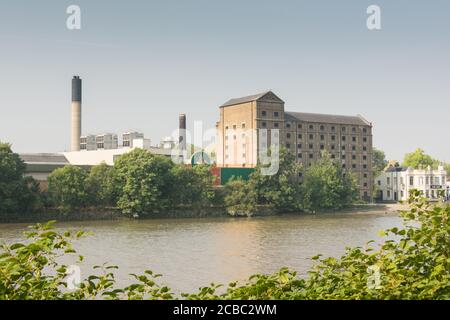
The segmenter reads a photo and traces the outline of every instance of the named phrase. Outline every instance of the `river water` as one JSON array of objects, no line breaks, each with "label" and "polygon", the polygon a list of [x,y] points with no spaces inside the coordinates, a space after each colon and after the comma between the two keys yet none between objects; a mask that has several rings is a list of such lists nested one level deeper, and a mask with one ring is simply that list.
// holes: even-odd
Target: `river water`
[{"label": "river water", "polygon": [[[351,212],[308,215],[288,215],[269,217],[136,220],[65,222],[56,224],[57,230],[86,230],[93,234],[75,242],[75,249],[86,258],[81,267],[82,277],[92,273],[91,267],[106,262],[120,266],[115,275],[119,285],[129,284],[131,280],[130,273],[141,273],[148,268],[163,275],[159,282],[166,284],[177,292],[195,291],[199,287],[212,283],[227,283],[233,280],[243,280],[255,273],[268,273],[273,272],[284,266],[297,270],[300,275],[305,275],[312,264],[311,257],[319,253],[329,256],[340,256],[344,251],[346,246],[362,246],[371,239],[379,240],[378,230],[401,225],[401,220],[395,213],[375,212]],[[27,224],[0,224],[0,242],[10,242],[24,240],[22,232],[26,230]]]}]

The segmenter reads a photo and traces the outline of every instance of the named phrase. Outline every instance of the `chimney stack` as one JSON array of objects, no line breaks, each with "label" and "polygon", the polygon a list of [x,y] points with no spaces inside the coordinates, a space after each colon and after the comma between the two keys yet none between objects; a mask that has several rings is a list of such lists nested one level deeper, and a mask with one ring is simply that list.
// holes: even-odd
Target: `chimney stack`
[{"label": "chimney stack", "polygon": [[71,151],[79,151],[80,149],[81,123],[81,105],[82,97],[82,81],[79,76],[74,76],[72,80],[72,92],[71,115]]},{"label": "chimney stack", "polygon": [[179,149],[182,150],[186,150],[186,115],[184,114],[180,114],[179,117]]}]

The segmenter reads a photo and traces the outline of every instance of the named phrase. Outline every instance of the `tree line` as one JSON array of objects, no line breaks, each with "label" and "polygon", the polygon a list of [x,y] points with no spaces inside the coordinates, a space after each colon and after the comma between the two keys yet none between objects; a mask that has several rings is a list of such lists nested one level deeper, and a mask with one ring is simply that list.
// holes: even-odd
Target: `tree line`
[{"label": "tree line", "polygon": [[38,211],[44,208],[56,208],[69,212],[88,207],[109,208],[117,208],[124,214],[130,216],[145,216],[176,208],[194,208],[223,207],[230,215],[252,215],[262,208],[278,212],[291,212],[312,211],[324,209],[339,209],[352,204],[356,198],[357,183],[350,171],[346,171],[325,152],[321,159],[308,168],[303,168],[289,152],[281,149],[278,172],[274,175],[266,176],[261,174],[260,166],[251,174],[248,180],[233,178],[224,186],[215,186],[216,177],[212,174],[209,165],[188,166],[174,164],[170,158],[152,154],[144,149],[136,149],[123,155],[115,161],[113,166],[102,164],[94,166],[89,169],[71,165],[56,169],[48,177],[48,189],[40,192],[36,182],[25,174],[25,165],[18,155],[12,152],[9,145],[3,143],[0,153],[0,213],[11,213],[18,214]]}]

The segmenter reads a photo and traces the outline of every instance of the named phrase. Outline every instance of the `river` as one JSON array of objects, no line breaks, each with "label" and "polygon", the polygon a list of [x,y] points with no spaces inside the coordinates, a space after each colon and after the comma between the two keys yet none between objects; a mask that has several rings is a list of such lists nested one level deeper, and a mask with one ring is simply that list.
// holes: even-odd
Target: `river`
[{"label": "river", "polygon": [[[56,230],[86,230],[93,234],[75,242],[75,249],[86,258],[81,267],[82,277],[92,273],[90,267],[107,262],[121,267],[116,271],[118,284],[123,286],[131,282],[130,273],[141,273],[147,268],[164,275],[160,281],[178,292],[195,291],[198,287],[212,283],[227,283],[233,280],[242,280],[255,273],[270,273],[284,266],[297,270],[301,276],[312,266],[311,257],[319,253],[329,256],[338,256],[344,252],[346,246],[362,246],[371,239],[379,240],[378,230],[401,225],[401,220],[394,212],[365,212],[333,213],[310,215],[288,215],[267,217],[135,220],[64,222],[56,224]],[[0,224],[0,242],[10,242],[24,240],[22,232],[26,230],[27,224]]]}]

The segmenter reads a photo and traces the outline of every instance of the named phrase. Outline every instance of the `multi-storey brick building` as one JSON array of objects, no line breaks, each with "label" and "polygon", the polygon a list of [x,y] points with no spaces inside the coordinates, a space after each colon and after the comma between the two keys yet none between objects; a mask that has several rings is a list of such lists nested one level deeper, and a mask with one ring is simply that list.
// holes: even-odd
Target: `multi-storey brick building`
[{"label": "multi-storey brick building", "polygon": [[218,135],[217,156],[217,166],[232,167],[255,167],[258,161],[258,129],[266,129],[270,138],[270,129],[279,129],[280,139],[280,145],[292,152],[305,167],[309,166],[321,156],[322,152],[326,151],[344,167],[350,170],[355,174],[360,190],[360,198],[371,201],[373,188],[372,165],[372,124],[359,115],[355,116],[331,115],[299,112],[289,112],[284,110],[284,102],[272,92],[268,91],[260,94],[229,100],[220,107],[220,120],[217,124]]}]

